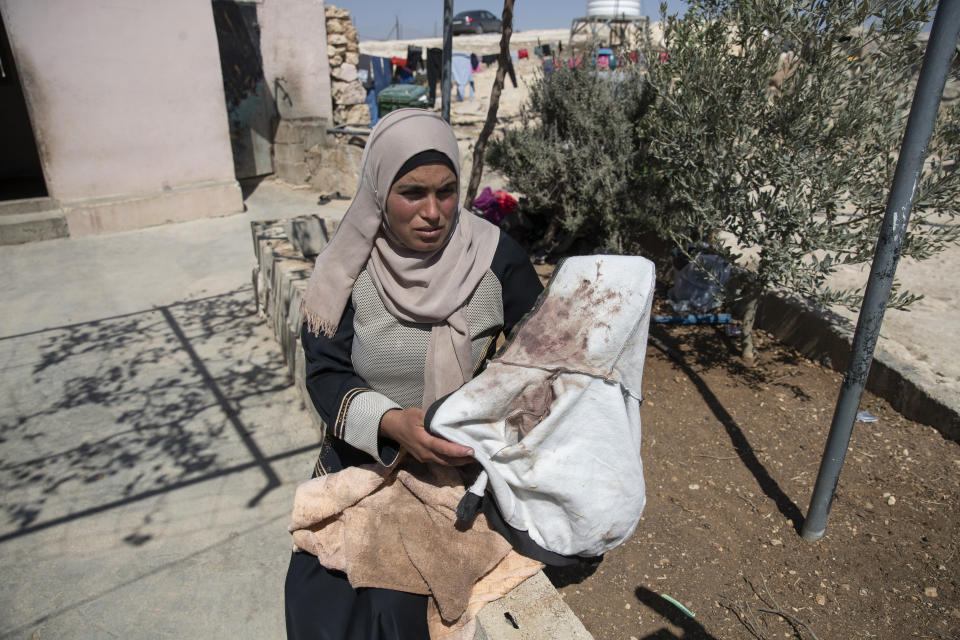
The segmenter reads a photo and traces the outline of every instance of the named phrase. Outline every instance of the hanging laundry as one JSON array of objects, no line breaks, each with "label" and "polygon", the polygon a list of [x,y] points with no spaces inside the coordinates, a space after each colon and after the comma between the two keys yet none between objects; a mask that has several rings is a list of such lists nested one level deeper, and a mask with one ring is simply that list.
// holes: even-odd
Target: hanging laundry
[{"label": "hanging laundry", "polygon": [[427,75],[428,97],[428,104],[431,108],[435,105],[436,93],[436,86],[441,77],[443,54],[441,49],[437,48],[429,48],[427,51]]},{"label": "hanging laundry", "polygon": [[409,45],[407,51],[407,61],[406,68],[411,72],[415,73],[421,70],[423,62],[423,51],[422,47]]},{"label": "hanging laundry", "polygon": [[451,58],[451,81],[457,85],[456,95],[458,101],[462,101],[467,87],[470,89],[470,100],[472,101],[474,97],[474,89],[470,57],[470,54],[460,51],[453,51]]},{"label": "hanging laundry", "polygon": [[390,59],[382,57],[374,57],[370,59],[374,77],[374,88],[378,92],[391,85],[392,69],[392,64]]}]

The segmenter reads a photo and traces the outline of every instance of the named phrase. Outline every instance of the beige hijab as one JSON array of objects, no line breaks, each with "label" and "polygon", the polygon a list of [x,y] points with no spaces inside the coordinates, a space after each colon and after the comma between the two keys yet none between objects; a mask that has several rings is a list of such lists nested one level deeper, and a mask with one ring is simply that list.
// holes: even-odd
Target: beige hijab
[{"label": "beige hijab", "polygon": [[448,156],[454,165],[459,187],[459,151],[453,130],[440,116],[421,109],[399,109],[383,117],[374,128],[364,150],[358,191],[332,239],[319,255],[305,295],[302,311],[309,331],[318,336],[321,331],[330,338],[334,335],[357,277],[366,267],[387,310],[399,320],[433,325],[425,366],[424,408],[456,389],[472,377],[473,363],[469,328],[462,309],[491,264],[499,239],[499,229],[458,206],[450,232],[443,246],[430,253],[415,252],[402,245],[387,225],[385,210],[388,193],[398,170],[411,157],[426,150],[437,150]]}]

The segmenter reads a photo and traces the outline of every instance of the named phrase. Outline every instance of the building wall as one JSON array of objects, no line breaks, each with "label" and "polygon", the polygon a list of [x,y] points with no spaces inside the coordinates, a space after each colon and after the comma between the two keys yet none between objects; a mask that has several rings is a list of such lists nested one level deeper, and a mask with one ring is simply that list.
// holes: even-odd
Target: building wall
[{"label": "building wall", "polygon": [[327,40],[324,3],[320,0],[264,0],[260,6],[261,46],[265,76],[269,85],[274,90],[280,119],[325,118],[332,123],[332,115],[329,62],[327,58]]},{"label": "building wall", "polygon": [[240,211],[244,205],[234,175],[217,41],[209,2],[193,0],[166,0],[151,3],[135,0],[0,0],[0,7],[30,113],[50,196],[62,203],[72,234],[133,228]]}]

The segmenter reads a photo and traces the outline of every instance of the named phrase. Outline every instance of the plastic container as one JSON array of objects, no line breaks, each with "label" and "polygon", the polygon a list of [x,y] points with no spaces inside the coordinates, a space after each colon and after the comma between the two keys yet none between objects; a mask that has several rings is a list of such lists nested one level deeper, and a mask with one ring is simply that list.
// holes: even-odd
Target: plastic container
[{"label": "plastic container", "polygon": [[389,112],[400,108],[411,107],[425,108],[429,106],[427,102],[427,87],[413,84],[390,85],[378,93],[377,98],[379,113],[381,117]]}]

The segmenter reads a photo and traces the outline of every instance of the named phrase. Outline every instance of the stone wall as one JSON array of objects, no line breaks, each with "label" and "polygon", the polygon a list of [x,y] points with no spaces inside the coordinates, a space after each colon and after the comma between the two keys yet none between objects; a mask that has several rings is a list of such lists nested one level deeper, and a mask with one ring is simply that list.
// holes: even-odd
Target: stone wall
[{"label": "stone wall", "polygon": [[351,20],[349,11],[327,4],[325,8],[326,12],[327,52],[329,61],[331,81],[331,94],[333,106],[333,119],[335,124],[370,124],[369,110],[365,103],[366,91],[358,78],[357,66],[359,62],[359,42],[356,30]]}]

